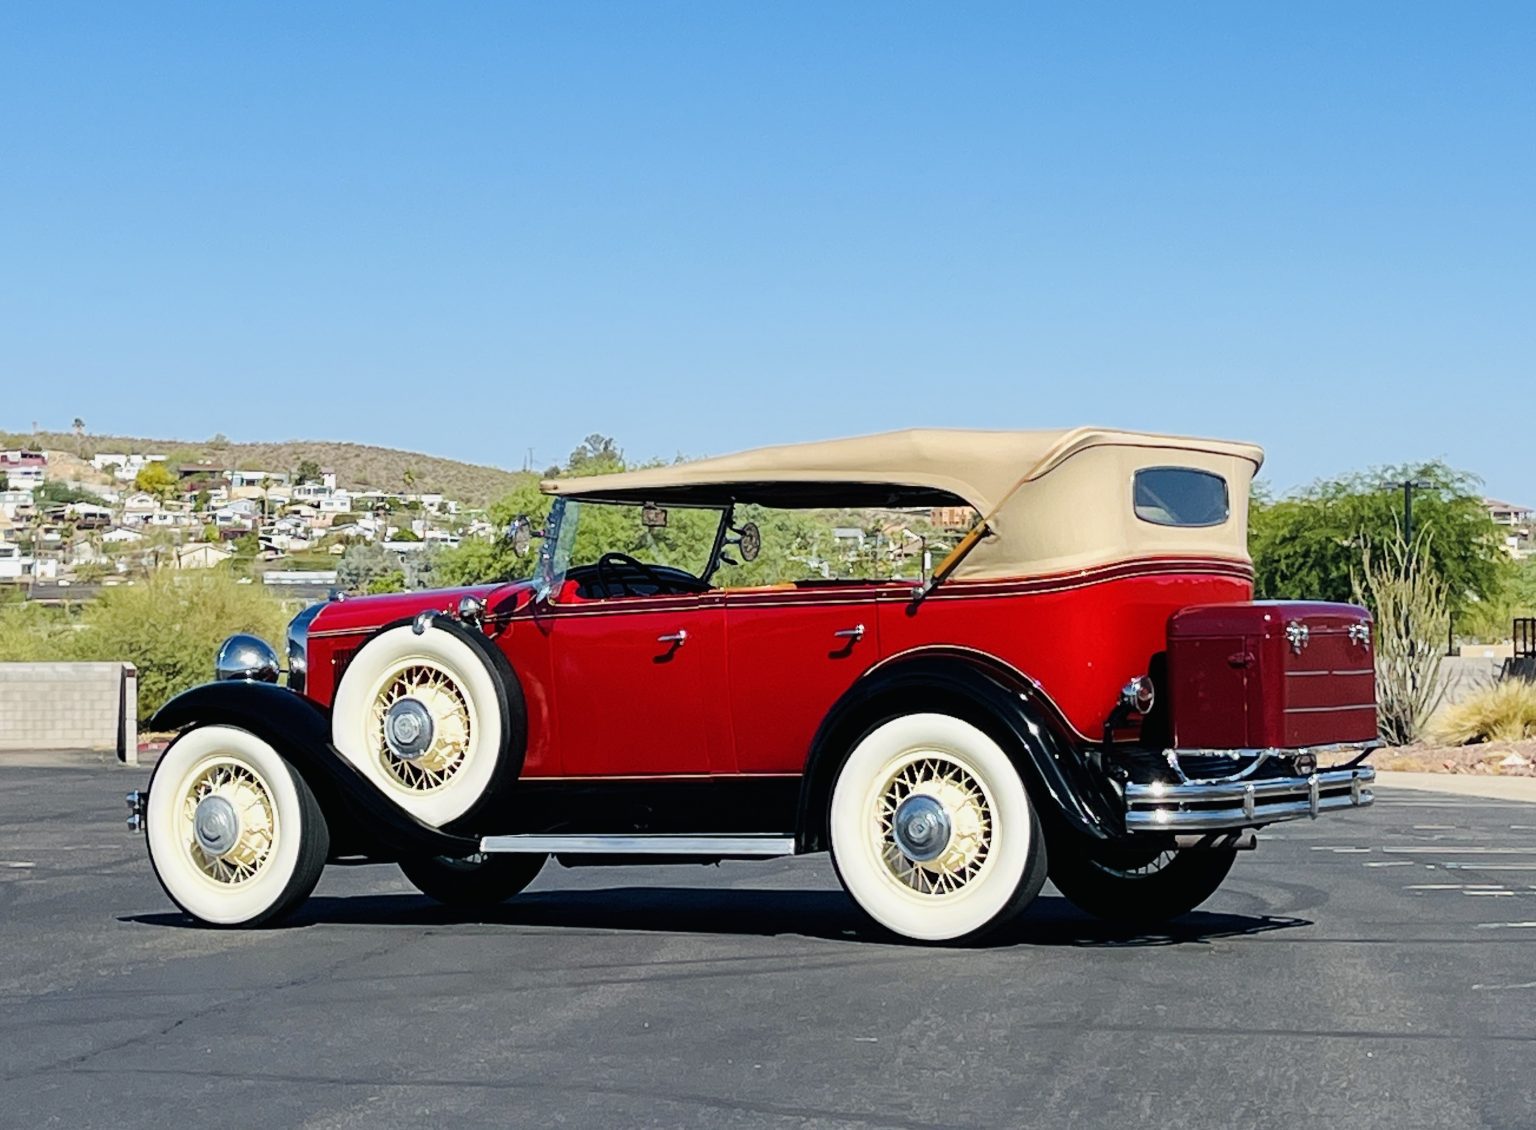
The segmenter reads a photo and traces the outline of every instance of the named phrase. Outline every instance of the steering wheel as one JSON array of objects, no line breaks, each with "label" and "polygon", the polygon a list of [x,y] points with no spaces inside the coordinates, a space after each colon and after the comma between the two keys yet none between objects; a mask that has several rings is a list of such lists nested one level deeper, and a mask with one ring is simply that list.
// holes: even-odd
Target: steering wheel
[{"label": "steering wheel", "polygon": [[654,569],[630,555],[618,552],[605,552],[596,563],[597,579],[605,594],[611,596],[620,592],[624,595],[632,595],[629,579],[622,575],[621,568],[638,575],[640,579],[654,586],[656,594],[669,594],[675,590]]}]

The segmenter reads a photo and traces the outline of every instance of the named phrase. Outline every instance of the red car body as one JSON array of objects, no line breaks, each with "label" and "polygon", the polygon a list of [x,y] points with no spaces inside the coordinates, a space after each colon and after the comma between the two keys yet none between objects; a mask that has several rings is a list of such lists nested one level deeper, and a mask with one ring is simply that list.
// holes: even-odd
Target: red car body
[{"label": "red car body", "polygon": [[[196,812],[197,844],[179,902],[201,905],[209,859],[259,859],[275,822],[250,832],[230,813],[270,783],[272,759],[281,756],[315,794],[331,859],[398,860],[421,889],[452,901],[464,893],[463,860],[496,857],[537,861],[746,857],[831,849],[850,894],[882,924],[915,938],[956,938],[992,928],[1038,892],[1047,864],[1060,889],[1094,913],[1180,913],[1212,891],[1256,827],[1370,803],[1376,727],[1371,617],[1354,605],[1255,602],[1246,541],[1247,490],[1262,454],[1249,444],[1089,429],[1044,433],[918,431],[764,450],[688,464],[543,484],[554,500],[533,578],[465,588],[335,600],[302,613],[289,628],[289,688],[272,687],[277,662],[246,636],[225,645],[219,681],[173,700],[152,723],[160,729],[233,731],[241,784],[203,778],[187,753],[176,812]],[[761,531],[736,523],[736,507],[973,508],[974,526],[934,569],[920,578],[732,584],[721,568],[755,557]],[[613,551],[571,567],[582,506],[632,506],[663,530],[667,506],[719,515],[708,563],[698,574]]]}]

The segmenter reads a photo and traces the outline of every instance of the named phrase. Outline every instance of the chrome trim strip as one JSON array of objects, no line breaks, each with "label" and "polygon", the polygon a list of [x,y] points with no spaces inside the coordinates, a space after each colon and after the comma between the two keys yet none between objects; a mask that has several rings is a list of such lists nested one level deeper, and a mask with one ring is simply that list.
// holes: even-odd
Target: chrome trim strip
[{"label": "chrome trim strip", "polygon": [[794,836],[763,835],[626,835],[518,834],[487,836],[480,840],[480,852],[491,853],[607,854],[769,857],[795,854]]},{"label": "chrome trim strip", "polygon": [[1135,832],[1196,831],[1241,828],[1318,815],[1331,810],[1371,806],[1375,798],[1372,790],[1365,787],[1375,781],[1376,770],[1368,765],[1360,767],[1264,781],[1169,784],[1161,782],[1125,785],[1127,830]]},{"label": "chrome trim strip", "polygon": [[1331,706],[1301,707],[1286,707],[1283,712],[1287,714],[1301,714],[1335,712],[1368,709],[1375,711],[1378,705],[1374,701],[1368,703],[1350,704]]}]

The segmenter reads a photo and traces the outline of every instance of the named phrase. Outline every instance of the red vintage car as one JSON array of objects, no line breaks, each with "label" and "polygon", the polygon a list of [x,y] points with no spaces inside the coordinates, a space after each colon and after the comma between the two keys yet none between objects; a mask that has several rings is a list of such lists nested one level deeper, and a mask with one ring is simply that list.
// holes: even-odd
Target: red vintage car
[{"label": "red vintage car", "polygon": [[[1028,906],[1047,878],[1083,910],[1111,919],[1150,922],[1188,912],[1212,894],[1262,825],[1371,803],[1369,753],[1377,744],[1371,623],[1365,609],[1339,604],[1254,602],[1245,535],[1249,486],[1263,453],[1249,444],[1088,428],[1044,432],[920,430],[774,448],[665,467],[543,483],[553,503],[527,580],[336,601],[308,608],[289,627],[287,687],[274,649],[253,637],[233,637],[219,654],[218,678],[165,704],[151,725],[180,732],[130,805],[164,890],[192,918],[224,926],[275,921],[308,896],[326,862],[396,862],[422,892],[450,904],[498,903],[524,888],[545,864],[712,861],[828,851],[853,902],[891,933],[925,941],[976,938]],[[909,579],[842,579],[808,556],[805,579],[769,584],[731,583],[772,534],[742,515],[845,507],[974,514],[973,524],[940,562]],[[704,524],[702,561],[679,564],[672,533]]]}]

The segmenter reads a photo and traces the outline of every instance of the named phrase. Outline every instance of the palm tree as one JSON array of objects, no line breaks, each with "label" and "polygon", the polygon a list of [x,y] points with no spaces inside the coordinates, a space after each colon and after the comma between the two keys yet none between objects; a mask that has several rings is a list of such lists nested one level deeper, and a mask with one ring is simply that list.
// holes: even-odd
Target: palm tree
[{"label": "palm tree", "polygon": [[77,440],[77,457],[83,458],[83,441],[85,426],[83,419],[77,416],[73,419],[72,428]]}]

